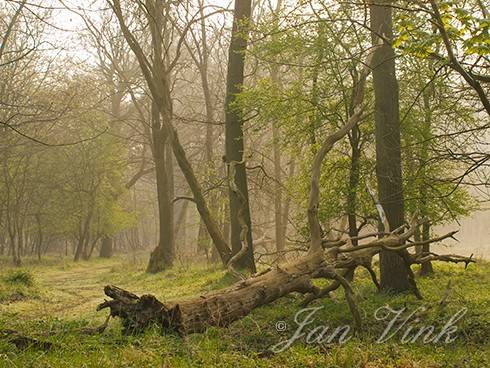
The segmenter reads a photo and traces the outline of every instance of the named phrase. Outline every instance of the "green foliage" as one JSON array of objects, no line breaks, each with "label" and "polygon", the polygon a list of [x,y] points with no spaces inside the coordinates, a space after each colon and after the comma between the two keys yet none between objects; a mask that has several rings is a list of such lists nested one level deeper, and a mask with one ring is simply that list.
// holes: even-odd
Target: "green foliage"
[{"label": "green foliage", "polygon": [[463,135],[455,137],[449,133],[477,126],[478,122],[470,107],[458,103],[459,97],[451,93],[445,75],[435,75],[430,61],[407,57],[403,66],[400,80],[401,94],[401,115],[403,120],[401,124],[402,152],[404,184],[405,207],[409,215],[413,214],[417,211],[435,225],[447,222],[469,214],[478,208],[476,201],[462,184],[458,178],[464,171],[465,163],[451,157],[447,152],[457,151],[464,140],[468,145],[474,138]]},{"label": "green foliage", "polygon": [[[286,22],[274,23],[275,15],[265,16],[257,26],[257,31],[270,36],[264,39],[259,36],[260,42],[254,42],[249,52],[252,57],[258,59],[264,69],[263,73],[256,73],[255,80],[241,93],[238,102],[251,118],[249,132],[258,134],[274,123],[280,128],[281,141],[270,143],[279,145],[282,153],[291,157],[295,164],[295,174],[286,184],[288,195],[301,210],[297,214],[297,228],[305,229],[305,211],[307,206],[311,165],[316,152],[326,137],[345,123],[349,117],[353,89],[363,65],[360,61],[366,58],[362,43],[368,42],[369,34],[363,29],[338,20],[356,16],[356,12],[352,7],[337,5],[311,22],[303,22],[302,18],[288,17]],[[364,189],[364,182],[371,180],[373,161],[368,150],[373,132],[372,120],[366,119],[360,126],[360,141],[356,143],[361,151],[358,183],[350,184],[351,166],[350,162],[351,148],[348,142],[340,142],[325,160],[321,178],[320,221],[325,222],[338,218],[348,212],[355,212],[362,215],[373,214],[372,202]],[[346,199],[353,191],[357,201],[357,207],[352,210]],[[371,101],[371,93],[370,89],[366,93],[366,101]],[[271,154],[272,147],[267,148]]]},{"label": "green foliage", "polygon": [[[257,25],[257,31],[269,36],[254,42],[249,54],[258,61],[265,71],[256,73],[252,84],[241,93],[238,102],[250,117],[250,134],[259,134],[273,123],[281,128],[281,140],[275,143],[296,162],[296,172],[286,185],[288,193],[300,210],[296,215],[297,228],[307,235],[304,213],[307,207],[312,161],[324,138],[348,119],[353,87],[362,66],[365,45],[370,42],[369,32],[344,20],[359,17],[354,8],[339,5],[330,11],[326,10],[311,22],[303,22],[302,18],[287,17],[287,22],[276,23],[272,14]],[[398,36],[394,45],[404,51],[404,58],[399,60],[400,100],[402,132],[404,191],[408,218],[417,210],[434,224],[442,223],[468,214],[477,208],[476,203],[464,188],[454,178],[464,171],[464,165],[446,154],[460,145],[459,138],[443,138],[447,134],[476,125],[471,108],[458,102],[458,96],[451,93],[451,86],[444,74],[433,76],[436,64],[418,58],[435,52],[439,36],[427,28],[428,21],[422,17],[414,18],[401,10],[397,15]],[[371,114],[359,126],[360,140],[358,144],[361,152],[357,180],[352,184],[352,135],[337,144],[327,157],[322,168],[319,216],[323,224],[354,212],[358,217],[358,222],[377,217],[373,202],[366,189],[367,182],[373,189],[376,185],[375,169],[374,120]],[[423,105],[423,93],[432,77],[434,86],[428,112]],[[372,90],[366,90],[366,106],[372,109]],[[431,118],[431,123],[426,125],[427,113]],[[351,208],[353,204],[349,197],[355,198],[355,208]]]},{"label": "green foliage", "polygon": [[[468,1],[464,2],[456,1],[437,1],[443,25],[451,42],[455,45],[457,45],[456,49],[461,49],[462,56],[468,56],[472,55],[483,56],[490,54],[490,20],[483,18],[479,15],[480,10],[476,1]],[[397,36],[393,43],[393,46],[400,49],[404,54],[408,54],[423,58],[437,54],[442,47],[442,41],[441,36],[438,32],[434,32],[430,13],[426,12],[418,12],[416,17],[412,13],[404,12],[400,12],[396,22],[397,32]]]},{"label": "green foliage", "polygon": [[[279,142],[270,142],[280,145],[282,152],[290,156],[296,163],[296,172],[286,185],[288,193],[300,210],[296,215],[297,228],[307,235],[304,211],[307,207],[311,166],[315,153],[326,136],[348,119],[353,87],[362,65],[358,62],[365,57],[365,45],[370,43],[369,32],[346,21],[360,16],[353,7],[345,7],[338,4],[317,14],[313,22],[303,22],[302,18],[288,17],[286,22],[275,22],[277,15],[264,16],[256,28],[259,41],[253,42],[249,54],[263,68],[255,73],[253,82],[241,92],[238,102],[250,117],[250,134],[260,134],[274,123],[280,127],[282,137]],[[465,134],[454,136],[454,132],[477,126],[472,107],[461,102],[459,95],[451,93],[452,82],[439,68],[439,63],[425,59],[442,48],[440,35],[434,32],[426,16],[414,17],[409,12],[397,11],[395,22],[397,37],[393,43],[403,54],[398,63],[400,87],[400,103],[402,131],[402,161],[407,218],[418,211],[433,224],[440,224],[469,214],[477,208],[476,202],[457,178],[465,171],[465,163],[452,157],[449,153],[459,149],[463,141],[471,142]],[[326,158],[322,169],[319,217],[324,224],[353,212],[361,219],[373,219],[377,217],[373,202],[365,187],[367,182],[373,189],[376,185],[375,171],[374,118],[369,115],[360,125],[360,159],[357,182],[352,183],[352,137],[338,143]],[[470,14],[458,3],[441,3],[445,19],[453,12],[463,21]],[[366,90],[366,106],[372,109],[372,90]],[[428,107],[424,106],[425,93],[430,89]],[[355,198],[355,209],[351,208],[349,197]],[[455,22],[453,18],[446,20],[451,25]],[[268,151],[272,156],[272,149],[269,145]]]},{"label": "green foliage", "polygon": [[[110,117],[105,113],[92,107],[100,102],[98,92],[94,91],[90,75],[80,75],[59,81],[56,86],[44,94],[35,95],[33,98],[37,103],[53,105],[53,109],[70,109],[70,113],[62,114],[49,129],[42,127],[32,131],[26,130],[26,134],[39,137],[44,141],[52,141],[61,143],[72,142],[77,144],[63,145],[59,147],[44,147],[26,140],[14,132],[8,131],[0,139],[3,148],[0,157],[2,164],[2,175],[0,179],[0,212],[4,216],[0,228],[16,241],[28,234],[30,239],[79,238],[83,228],[87,226],[84,236],[95,240],[103,234],[112,235],[135,225],[135,217],[125,205],[125,173],[128,153],[125,144],[113,135],[106,134]],[[66,102],[66,96],[73,96],[68,106],[62,105]]]}]

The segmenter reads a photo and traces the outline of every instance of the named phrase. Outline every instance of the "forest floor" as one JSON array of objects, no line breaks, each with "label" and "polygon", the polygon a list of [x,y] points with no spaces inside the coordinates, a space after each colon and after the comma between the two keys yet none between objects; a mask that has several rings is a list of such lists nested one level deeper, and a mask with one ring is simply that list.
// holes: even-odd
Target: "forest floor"
[{"label": "forest floor", "polygon": [[[205,333],[188,336],[184,339],[177,336],[163,336],[156,328],[138,336],[122,336],[120,322],[112,320],[108,329],[100,335],[87,335],[80,332],[81,328],[100,325],[105,318],[106,312],[97,313],[94,308],[104,299],[103,288],[106,284],[115,284],[138,294],[151,293],[163,301],[175,300],[222,288],[233,283],[233,278],[220,268],[203,265],[179,265],[161,274],[149,275],[144,272],[145,264],[142,260],[123,258],[75,263],[68,259],[49,258],[41,262],[27,261],[22,269],[16,270],[0,259],[0,330],[14,330],[24,335],[55,343],[49,351],[34,347],[19,349],[0,333],[0,367],[231,367],[414,367],[490,367],[490,264],[486,262],[470,265],[466,271],[462,265],[435,264],[435,275],[417,279],[425,299],[420,301],[411,295],[390,296],[378,293],[363,271],[357,274],[354,286],[363,320],[363,330],[355,336],[349,333],[350,340],[341,344],[337,338],[331,342],[325,341],[335,328],[351,324],[351,317],[340,291],[335,293],[334,298],[316,301],[309,306],[319,309],[306,311],[296,317],[298,322],[305,321],[306,316],[311,313],[310,323],[300,328],[294,317],[300,310],[301,295],[290,296],[258,309],[250,315],[226,328],[210,328]],[[381,321],[384,305],[396,310],[406,308],[403,317],[423,306],[431,308],[424,314],[417,312],[421,321],[412,331],[410,337],[422,326],[434,326],[436,335],[460,311],[468,310],[454,325],[458,328],[451,335],[456,341],[447,344],[443,341],[448,335],[442,335],[438,343],[423,343],[422,337],[415,342],[402,343],[402,334],[410,328],[408,323],[386,342],[377,343],[394,315]],[[281,352],[273,352],[273,347],[292,338],[295,334],[299,336],[292,346]],[[326,326],[330,328],[322,341],[318,338]]]}]

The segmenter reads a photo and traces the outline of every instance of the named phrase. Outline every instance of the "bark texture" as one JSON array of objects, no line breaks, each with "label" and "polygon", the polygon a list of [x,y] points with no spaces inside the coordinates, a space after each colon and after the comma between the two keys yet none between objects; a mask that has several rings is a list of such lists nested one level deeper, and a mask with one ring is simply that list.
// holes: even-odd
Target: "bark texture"
[{"label": "bark texture", "polygon": [[156,104],[153,104],[152,113],[152,134],[153,142],[152,146],[157,180],[157,193],[159,213],[159,245],[152,251],[147,268],[147,272],[154,273],[160,272],[169,267],[172,266],[175,254],[173,215],[173,203],[170,197],[170,190],[169,171],[167,167],[168,160],[166,156],[166,142],[167,140],[161,127],[160,118],[160,114]]},{"label": "bark texture", "polygon": [[238,267],[247,268],[255,273],[255,264],[253,254],[252,233],[246,167],[243,157],[244,148],[243,133],[243,120],[241,112],[234,104],[237,95],[243,87],[245,62],[245,53],[247,46],[248,21],[251,15],[251,0],[235,0],[235,7],[231,41],[229,49],[227,77],[227,85],[225,105],[225,158],[228,166],[233,165],[233,170],[228,170],[234,174],[229,179],[231,184],[229,192],[231,224],[231,243],[233,256],[241,255],[233,261]]},{"label": "bark texture", "polygon": [[[402,181],[400,135],[399,96],[395,65],[395,53],[390,43],[393,38],[392,21],[392,1],[384,0],[370,6],[370,11],[372,35],[372,41],[376,49],[373,56],[373,78],[375,99],[376,172],[377,176],[379,199],[387,217],[391,229],[396,229],[404,223],[404,211]],[[407,269],[401,256],[395,252],[384,251],[380,254],[381,286],[383,290],[389,290],[398,292],[405,291],[411,288]]]},{"label": "bark texture", "polygon": [[325,265],[323,259],[316,257],[312,257],[282,268],[278,267],[260,276],[240,282],[233,286],[216,293],[205,295],[177,303],[162,303],[151,295],[137,296],[113,286],[107,286],[104,292],[114,300],[99,304],[99,310],[109,307],[111,311],[111,315],[121,317],[126,333],[133,333],[143,330],[151,324],[155,323],[161,325],[165,330],[183,335],[200,332],[211,326],[223,327],[249,314],[253,309],[269,303],[291,292],[307,292],[311,290],[310,280],[314,276],[319,274]]}]

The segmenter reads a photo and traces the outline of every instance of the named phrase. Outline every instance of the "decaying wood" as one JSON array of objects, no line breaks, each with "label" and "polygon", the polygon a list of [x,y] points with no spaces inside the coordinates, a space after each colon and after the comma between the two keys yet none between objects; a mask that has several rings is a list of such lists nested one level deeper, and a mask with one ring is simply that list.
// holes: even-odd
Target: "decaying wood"
[{"label": "decaying wood", "polygon": [[[366,267],[378,289],[379,284],[375,273],[371,267],[372,258],[384,250],[397,251],[402,257],[411,277],[414,293],[420,297],[410,266],[432,260],[469,263],[474,262],[473,257],[443,256],[432,254],[411,255],[407,250],[420,245],[440,241],[454,236],[455,232],[422,242],[409,242],[418,224],[413,220],[410,226],[402,226],[392,231],[386,229],[384,233],[372,234],[355,238],[358,246],[353,246],[352,239],[325,241],[318,217],[320,172],[323,161],[336,142],[343,138],[354,126],[362,120],[364,87],[370,69],[371,57],[368,57],[362,76],[355,89],[354,112],[345,125],[325,139],[314,160],[312,168],[307,216],[310,230],[310,247],[305,256],[286,264],[282,264],[248,279],[243,280],[228,288],[199,297],[172,303],[160,301],[152,295],[138,296],[115,286],[106,286],[104,290],[106,295],[111,298],[98,306],[97,310],[110,309],[110,316],[122,318],[125,334],[141,331],[151,325],[159,325],[164,332],[184,335],[203,331],[210,326],[223,327],[246,316],[253,310],[294,292],[305,294],[305,305],[341,287],[344,289],[347,303],[353,317],[354,327],[358,330],[361,326],[361,319],[356,306],[353,290],[348,280],[358,267]],[[311,283],[315,279],[331,280],[331,284],[322,290]],[[374,240],[366,240],[376,236],[381,237]]]},{"label": "decaying wood", "polygon": [[[104,293],[112,299],[99,305],[97,310],[110,309],[110,316],[122,318],[125,334],[141,331],[153,324],[160,326],[164,332],[185,335],[203,331],[209,326],[223,327],[244,317],[256,308],[270,303],[293,292],[305,295],[304,305],[343,286],[346,293],[346,299],[354,319],[354,325],[359,329],[361,323],[350,284],[345,277],[347,273],[352,272],[358,267],[366,267],[366,262],[382,250],[396,250],[413,248],[420,244],[416,242],[408,243],[407,239],[413,235],[413,226],[402,232],[393,232],[383,238],[374,240],[356,247],[338,241],[334,245],[328,244],[321,255],[313,253],[287,264],[281,265],[249,279],[241,281],[230,287],[213,293],[173,303],[162,302],[151,295],[138,296],[115,286],[106,286]],[[450,256],[442,256],[432,254],[424,256],[436,260],[463,263],[467,265],[476,261],[472,257]],[[325,279],[332,280],[332,284],[321,290],[312,284],[313,279]],[[418,256],[410,254],[410,264],[418,264],[425,261]],[[431,240],[438,241],[454,236],[454,232]]]},{"label": "decaying wood", "polygon": [[328,278],[333,277],[335,272],[325,259],[315,256],[307,256],[294,263],[277,267],[261,275],[240,282],[230,287],[220,291],[177,303],[164,304],[151,295],[144,295],[140,297],[114,286],[107,286],[104,291],[112,300],[99,304],[98,311],[110,307],[110,316],[122,318],[126,334],[143,330],[151,324],[160,325],[164,331],[185,335],[190,333],[201,332],[210,326],[222,327],[249,314],[252,310],[293,292],[316,294],[319,290],[310,283],[312,279],[324,277]]}]

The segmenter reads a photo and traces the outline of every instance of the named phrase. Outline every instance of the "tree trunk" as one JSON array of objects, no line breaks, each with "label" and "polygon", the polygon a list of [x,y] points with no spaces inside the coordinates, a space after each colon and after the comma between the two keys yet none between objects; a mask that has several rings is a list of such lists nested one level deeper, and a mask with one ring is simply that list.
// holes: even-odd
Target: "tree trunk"
[{"label": "tree trunk", "polygon": [[76,247],[74,258],[74,261],[77,262],[84,257],[85,253],[85,249],[86,239],[89,235],[89,224],[91,220],[90,218],[90,214],[88,214],[83,222],[79,222],[79,226],[78,243]]},{"label": "tree trunk", "polygon": [[174,232],[172,209],[172,201],[170,198],[170,191],[167,164],[166,155],[166,138],[161,128],[160,113],[155,103],[152,103],[152,135],[153,141],[152,150],[154,159],[157,182],[157,191],[159,215],[159,244],[151,254],[147,268],[147,272],[152,273],[156,273],[164,270],[172,265],[175,257],[174,238]]},{"label": "tree trunk", "polygon": [[[433,273],[433,267],[431,262],[429,261],[423,263],[422,262],[419,274],[421,276],[425,276],[429,275]],[[422,226],[422,241],[426,241],[430,239],[430,224],[425,222]],[[422,245],[422,254],[425,255],[429,254],[430,250],[430,243]]]},{"label": "tree trunk", "polygon": [[[276,249],[278,256],[278,260],[280,261],[284,258],[285,242],[285,231],[286,227],[284,223],[283,200],[282,175],[280,139],[280,129],[277,121],[272,121],[272,133],[274,176],[275,180],[274,187],[274,213],[275,227]],[[277,66],[273,65],[271,68],[271,78],[274,84],[278,87],[280,86],[279,73]],[[276,8],[276,13],[281,3],[280,0]]]},{"label": "tree trunk", "polygon": [[[111,132],[117,136],[121,135],[120,131],[120,127],[116,124],[121,121],[121,106],[124,95],[122,88],[115,80],[117,80],[117,75],[115,75],[115,68],[114,70],[114,74],[110,76],[109,80],[112,84],[111,108],[111,112],[112,118],[110,122],[110,128]],[[111,258],[114,252],[113,249],[114,244],[114,240],[112,235],[105,234],[102,239],[100,252],[99,253],[99,257],[104,258]]]},{"label": "tree trunk", "polygon": [[80,261],[81,257],[82,257],[83,247],[84,242],[82,238],[79,238],[78,240],[78,244],[77,244],[75,253],[74,258],[74,262],[76,262]]},{"label": "tree trunk", "polygon": [[100,236],[101,235],[97,234],[91,242],[89,251],[88,252],[86,260],[89,260],[92,256],[94,250],[95,250],[98,240],[99,242]]},{"label": "tree trunk", "polygon": [[[285,230],[286,226],[284,226],[283,200],[282,175],[280,140],[280,129],[276,120],[272,124],[273,153],[274,175],[275,179],[274,190],[274,211],[275,227],[276,249],[278,256],[278,260],[282,260],[284,256],[285,244]],[[276,86],[280,85],[278,73],[279,73],[277,66],[272,66],[271,73],[271,78]],[[278,6],[279,8],[281,2],[279,0]]]},{"label": "tree trunk", "polygon": [[[354,272],[357,266],[364,266],[371,274],[373,281],[378,286],[376,276],[370,265],[371,258],[383,249],[389,248],[394,249],[413,247],[423,244],[405,242],[414,234],[414,228],[410,227],[406,232],[394,232],[387,236],[356,247],[346,245],[347,241],[325,244],[325,251],[314,252],[285,265],[281,265],[222,290],[175,303],[164,304],[151,295],[138,296],[114,286],[105,286],[104,293],[113,300],[106,300],[97,307],[98,311],[109,308],[111,317],[120,317],[126,334],[141,332],[151,325],[159,325],[165,333],[176,333],[182,336],[205,331],[210,326],[223,327],[249,314],[253,309],[270,303],[293,292],[307,294],[301,305],[306,305],[316,299],[324,297],[340,287],[344,288],[346,301],[354,319],[354,326],[357,331],[361,328],[361,318],[356,305],[353,290],[344,275]],[[432,259],[450,262],[470,264],[476,262],[470,257],[452,256],[439,256],[434,254]],[[311,281],[315,279],[332,280],[322,289],[315,287]],[[424,260],[411,256],[408,260],[409,264],[420,264]],[[455,231],[440,237],[427,242],[436,242],[453,236]]]},{"label": "tree trunk", "polygon": [[186,228],[187,224],[186,225],[187,213],[189,201],[184,201],[182,204],[181,208],[178,215],[177,220],[174,225],[174,229],[175,239],[179,239],[179,243],[185,244],[185,234],[184,232]]},{"label": "tree trunk", "polygon": [[[285,245],[286,243],[288,226],[289,222],[289,216],[291,205],[291,197],[288,195],[285,200],[285,203],[283,207],[282,220],[282,227],[283,225],[282,236],[283,234]],[[296,163],[294,158],[290,158],[290,162],[289,166],[288,175],[289,178],[293,178],[295,174],[295,169]]]},{"label": "tree trunk", "polygon": [[274,207],[275,228],[276,246],[276,250],[278,254],[278,260],[282,260],[284,256],[285,244],[285,231],[286,227],[283,223],[284,219],[283,206],[282,179],[281,157],[281,153],[279,145],[280,133],[279,127],[277,126],[277,122],[273,122],[272,126],[273,136],[273,149],[274,171],[275,180]]},{"label": "tree trunk", "polygon": [[90,251],[89,247],[90,241],[91,238],[90,233],[88,233],[84,243],[83,246],[82,258],[84,261],[88,261],[90,257]]},{"label": "tree trunk", "polygon": [[193,195],[193,199],[196,205],[197,209],[218,252],[223,263],[227,264],[231,256],[231,252],[226,241],[221,232],[218,225],[213,216],[212,216],[204,198],[202,189],[187,158],[184,150],[178,139],[176,132],[172,129],[172,146],[174,154],[181,170],[184,175]]},{"label": "tree trunk", "polygon": [[171,225],[172,227],[172,244],[173,252],[176,253],[175,244],[175,207],[173,199],[175,198],[175,191],[174,168],[174,159],[171,145],[168,139],[165,142],[166,158],[166,164],[168,183],[169,203],[170,202],[168,211],[169,211]]},{"label": "tree trunk", "polygon": [[[398,83],[396,78],[395,59],[395,53],[389,42],[393,39],[391,1],[380,1],[375,5],[370,5],[372,37],[373,46],[377,47],[373,56],[373,79],[375,95],[376,155],[376,171],[378,184],[379,200],[384,209],[391,229],[396,229],[404,223],[404,209],[402,183],[401,162],[400,133],[399,100]],[[381,286],[382,290],[400,292],[408,290],[410,286],[407,267],[400,255],[391,251],[383,251],[380,255]],[[378,35],[382,35],[388,41],[383,41]]]},{"label": "tree trunk", "polygon": [[314,256],[301,259],[294,263],[273,269],[266,273],[239,283],[233,286],[212,294],[205,295],[176,304],[163,304],[150,294],[140,297],[113,286],[106,286],[105,291],[106,295],[114,299],[100,304],[98,310],[110,307],[112,316],[117,316],[123,318],[123,325],[127,334],[142,331],[151,324],[158,324],[167,332],[172,332],[184,335],[200,332],[211,326],[223,327],[249,314],[253,309],[269,303],[292,292],[306,293],[312,291],[311,279],[322,275],[326,265],[323,258]]},{"label": "tree trunk", "polygon": [[[205,155],[204,159],[206,167],[206,175],[210,181],[215,174],[213,158],[213,147],[214,143],[213,138],[214,109],[212,96],[208,78],[208,72],[209,54],[207,41],[206,18],[204,15],[204,4],[201,0],[199,4],[199,8],[201,19],[200,25],[201,41],[201,51],[199,60],[196,57],[200,74],[204,100],[205,105],[206,123],[205,145],[204,150]],[[197,240],[198,250],[202,250],[205,254],[208,261],[212,252],[211,247],[211,239],[202,218],[200,220]],[[208,194],[208,201],[212,214],[218,211],[216,198],[213,192]]]},{"label": "tree trunk", "polygon": [[[275,227],[276,249],[278,256],[278,261],[282,261],[284,258],[284,252],[286,243],[287,217],[289,215],[284,213],[289,211],[289,203],[283,204],[282,170],[281,161],[281,157],[280,136],[281,134],[279,125],[277,121],[272,121],[273,157],[275,183],[274,194],[274,211]],[[279,77],[279,66],[276,64],[272,64],[270,73],[273,84],[278,88],[282,87],[281,81]],[[273,27],[275,31],[278,27],[279,23],[279,14],[283,5],[283,0],[278,0],[273,15]]]},{"label": "tree trunk", "polygon": [[15,240],[11,243],[12,245],[12,254],[13,262],[14,266],[19,267],[23,264],[22,263],[20,252],[16,244]]},{"label": "tree trunk", "polygon": [[113,237],[106,235],[105,234],[102,238],[100,251],[99,253],[99,257],[102,258],[111,258],[113,253]]},{"label": "tree trunk", "polygon": [[37,257],[40,262],[42,254],[43,234],[41,220],[40,214],[39,213],[35,215],[36,220],[38,229],[38,235],[37,239],[36,246]]},{"label": "tree trunk", "polygon": [[[222,221],[221,222],[222,233],[224,238],[228,243],[230,240],[230,226],[229,207],[228,202],[225,201],[220,209]],[[218,254],[216,253],[214,247],[211,256],[211,258],[212,262],[216,262],[218,259]],[[222,193],[222,196],[225,197],[227,193]]]},{"label": "tree trunk", "polygon": [[[161,95],[167,97],[162,101],[158,101],[154,98],[151,111],[152,117],[152,151],[155,163],[157,182],[157,188],[159,211],[159,244],[151,254],[147,270],[147,272],[154,273],[159,272],[173,265],[175,253],[173,213],[173,175],[168,166],[168,164],[172,158],[168,156],[167,143],[168,145],[169,134],[164,127],[171,121],[173,116],[172,103],[168,89],[168,85],[165,83],[158,87],[165,89]],[[164,10],[164,2],[160,0],[153,2],[147,2],[147,6],[153,6],[153,18],[151,19],[150,26],[154,65],[153,73],[157,81],[168,82],[164,80],[165,66],[163,49],[166,35],[162,34]]]},{"label": "tree trunk", "polygon": [[[432,136],[432,114],[430,101],[434,94],[434,85],[432,81],[426,86],[423,92],[424,116],[424,123],[422,131],[423,132],[422,137],[423,141],[421,147],[421,157],[420,161],[422,166],[419,171],[421,176],[420,201],[420,209],[422,217],[425,218],[428,216],[428,186],[426,182],[427,164],[428,166],[430,140]],[[432,263],[430,262],[422,263],[419,274],[421,276],[425,276],[433,273]],[[430,237],[430,224],[426,222],[422,226],[422,240],[428,240]],[[427,255],[430,251],[430,244],[422,245],[422,253]]]},{"label": "tree trunk", "polygon": [[357,193],[359,184],[360,172],[360,161],[361,157],[360,142],[360,130],[356,125],[351,131],[350,139],[351,149],[351,163],[349,175],[349,186],[347,198],[347,210],[349,231],[349,235],[353,240],[353,246],[357,246],[358,242],[355,238],[358,236],[357,219],[356,213],[357,211]]},{"label": "tree trunk", "polygon": [[[233,105],[236,100],[236,96],[242,88],[244,79],[245,53],[247,46],[248,22],[251,15],[251,0],[235,0],[235,8],[232,32],[232,39],[229,47],[225,111],[225,156],[228,166],[234,165],[234,170],[228,169],[235,174],[228,179],[236,185],[236,191],[230,187],[229,193],[230,205],[231,238],[232,254],[237,255],[242,251],[242,247],[248,247],[242,257],[236,261],[236,266],[249,269],[255,273],[255,264],[253,255],[252,228],[250,213],[246,167],[243,157],[244,148],[243,133],[243,120],[241,111]],[[247,227],[245,236],[241,233],[245,226]]]}]

